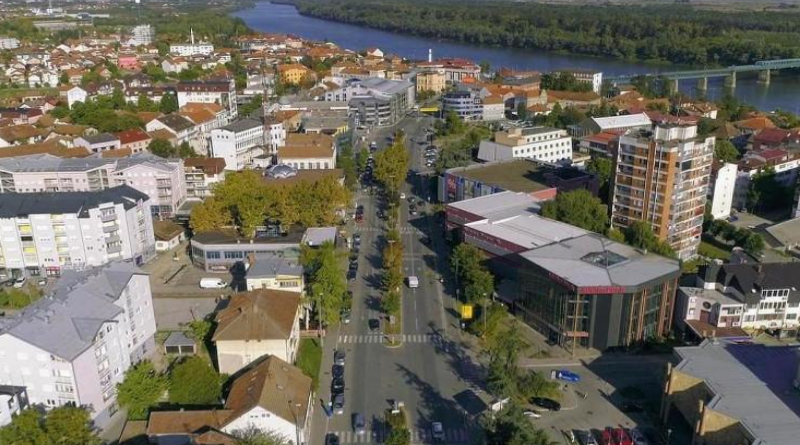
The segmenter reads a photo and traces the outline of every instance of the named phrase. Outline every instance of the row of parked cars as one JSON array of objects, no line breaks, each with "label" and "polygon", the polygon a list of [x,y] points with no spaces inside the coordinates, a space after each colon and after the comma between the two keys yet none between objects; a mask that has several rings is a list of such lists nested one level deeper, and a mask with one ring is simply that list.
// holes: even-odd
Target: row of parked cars
[{"label": "row of parked cars", "polygon": [[651,445],[644,433],[637,428],[629,429],[618,427],[607,427],[596,435],[593,432],[585,430],[578,430],[573,432],[574,440],[581,445]]}]

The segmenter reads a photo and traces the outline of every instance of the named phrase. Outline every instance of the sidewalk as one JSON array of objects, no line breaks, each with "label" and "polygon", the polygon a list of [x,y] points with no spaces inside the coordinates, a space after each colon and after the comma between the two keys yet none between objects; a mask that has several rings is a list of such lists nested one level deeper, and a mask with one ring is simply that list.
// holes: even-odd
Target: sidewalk
[{"label": "sidewalk", "polygon": [[327,329],[322,350],[322,357],[319,380],[320,384],[317,393],[312,401],[315,405],[312,414],[310,431],[308,436],[310,439],[305,443],[312,444],[321,444],[325,443],[325,433],[326,435],[329,420],[322,406],[323,403],[327,404],[331,400],[330,387],[330,375],[333,364],[333,357],[337,344],[341,325]]}]

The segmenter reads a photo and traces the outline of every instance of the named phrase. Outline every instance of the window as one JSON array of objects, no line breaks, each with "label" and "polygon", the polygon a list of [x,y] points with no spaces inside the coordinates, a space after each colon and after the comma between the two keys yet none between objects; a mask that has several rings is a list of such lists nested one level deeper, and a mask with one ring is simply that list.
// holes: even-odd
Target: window
[{"label": "window", "polygon": [[210,252],[206,252],[206,258],[209,259],[220,259],[220,252],[216,252],[208,251]]}]

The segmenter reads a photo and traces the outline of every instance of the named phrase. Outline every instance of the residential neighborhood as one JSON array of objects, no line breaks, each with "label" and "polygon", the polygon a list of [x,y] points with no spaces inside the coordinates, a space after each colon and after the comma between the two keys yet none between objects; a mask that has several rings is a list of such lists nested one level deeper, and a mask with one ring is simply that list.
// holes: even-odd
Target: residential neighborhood
[{"label": "residential neighborhood", "polygon": [[[413,445],[797,445],[800,425],[800,114],[745,103],[736,94],[736,83],[797,77],[798,59],[774,55],[729,66],[648,71],[643,64],[635,76],[581,55],[574,66],[528,57],[510,31],[506,47],[451,36],[444,47],[430,33],[353,22],[333,9],[363,7],[365,20],[377,20],[366,1],[336,0],[329,5],[223,2],[210,3],[6,2],[0,10],[0,444],[321,445],[360,444]],[[407,50],[379,36],[430,42],[430,48]],[[356,28],[366,33],[354,47],[338,42]],[[319,38],[319,22],[346,31]],[[277,28],[280,17],[311,25]],[[541,14],[560,14],[565,5],[545,5]],[[726,95],[705,94],[710,78]],[[397,13],[387,1],[375,0],[388,15]],[[399,0],[411,15],[420,5]]]}]

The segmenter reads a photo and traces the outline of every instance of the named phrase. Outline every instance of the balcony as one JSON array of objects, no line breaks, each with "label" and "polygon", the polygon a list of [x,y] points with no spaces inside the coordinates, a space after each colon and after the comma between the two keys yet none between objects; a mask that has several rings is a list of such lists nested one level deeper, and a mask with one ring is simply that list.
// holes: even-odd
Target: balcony
[{"label": "balcony", "polygon": [[119,231],[119,225],[115,223],[114,224],[108,225],[103,225],[103,232],[106,233],[110,233],[114,232]]},{"label": "balcony", "polygon": [[119,235],[110,235],[112,236],[107,236],[105,239],[106,244],[111,244],[120,242],[121,239]]},{"label": "balcony", "polygon": [[118,218],[117,217],[116,213],[112,212],[113,213],[107,213],[101,214],[101,221],[104,222],[109,222],[114,221]]},{"label": "balcony", "polygon": [[107,246],[107,252],[110,254],[118,253],[121,252],[122,248],[122,246],[120,245],[113,245],[111,246]]}]

